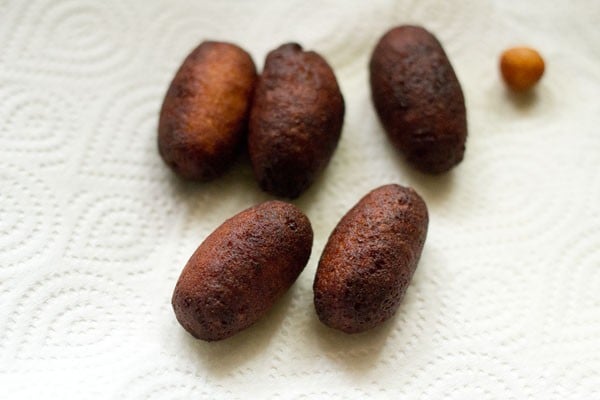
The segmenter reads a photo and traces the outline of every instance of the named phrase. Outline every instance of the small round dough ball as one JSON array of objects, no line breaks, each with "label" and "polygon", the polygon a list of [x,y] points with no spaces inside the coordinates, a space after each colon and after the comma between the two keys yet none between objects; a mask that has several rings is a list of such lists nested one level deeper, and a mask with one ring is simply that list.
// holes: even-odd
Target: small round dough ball
[{"label": "small round dough ball", "polygon": [[545,69],[544,61],[540,54],[534,49],[526,47],[515,47],[506,50],[502,53],[500,61],[500,69],[504,80],[510,89],[520,92],[530,90],[541,78]]}]

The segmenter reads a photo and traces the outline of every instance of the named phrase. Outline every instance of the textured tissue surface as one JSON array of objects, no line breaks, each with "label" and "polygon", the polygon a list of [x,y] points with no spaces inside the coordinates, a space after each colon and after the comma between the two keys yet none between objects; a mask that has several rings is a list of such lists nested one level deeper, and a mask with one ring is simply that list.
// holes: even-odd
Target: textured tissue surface
[{"label": "textured tissue surface", "polygon": [[[312,398],[493,399],[600,399],[600,29],[600,1],[517,2],[513,1],[264,1],[182,1],[0,0],[0,351],[0,397],[10,399],[179,399]],[[161,101],[174,72],[188,52],[204,38],[234,41],[249,51],[260,69],[267,51],[290,39],[323,53],[335,69],[347,106],[345,125],[337,151],[324,175],[296,202],[311,218],[316,236],[311,261],[292,289],[257,325],[226,341],[211,344],[194,340],[176,322],[169,299],[183,265],[204,237],[226,218],[251,205],[271,197],[258,191],[246,158],[220,179],[208,184],[181,183],[162,163],[157,153],[156,126]],[[319,324],[312,305],[312,281],[320,252],[338,219],[368,190],[390,181],[415,187],[429,204],[430,231],[418,270],[397,315],[378,329],[354,337],[335,332]],[[464,161],[449,174],[433,178],[416,172],[393,151],[377,120],[369,95],[367,65],[372,48],[387,28],[400,23],[422,23],[442,41],[465,91],[470,132]],[[497,60],[502,49],[519,43],[537,47],[545,57],[548,69],[533,98],[508,95],[499,78]]]}]

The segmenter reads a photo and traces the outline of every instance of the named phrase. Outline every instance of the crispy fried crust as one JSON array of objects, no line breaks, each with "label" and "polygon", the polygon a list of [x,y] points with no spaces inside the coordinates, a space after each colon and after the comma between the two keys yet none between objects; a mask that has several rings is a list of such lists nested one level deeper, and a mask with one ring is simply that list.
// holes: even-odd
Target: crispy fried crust
[{"label": "crispy fried crust", "polygon": [[314,283],[314,302],[317,314],[324,324],[347,333],[357,333],[373,328],[392,316],[398,308],[417,266],[426,237],[428,224],[428,214],[426,204],[413,189],[391,184],[373,190],[359,201],[340,221],[331,235],[321,256]]},{"label": "crispy fried crust", "polygon": [[185,178],[204,181],[212,179],[224,172],[233,162],[238,149],[243,142],[255,83],[257,78],[255,66],[250,56],[242,49],[232,44],[208,41],[201,44],[188,55],[173,79],[165,97],[160,114],[158,137],[159,152],[163,159],[176,173]]},{"label": "crispy fried crust", "polygon": [[241,212],[222,224],[199,246],[186,265],[176,285],[172,299],[172,303],[177,319],[184,328],[196,338],[211,341],[224,339],[231,336],[256,322],[294,282],[305,266],[311,253],[313,234],[309,220],[296,206],[278,201],[269,201]]},{"label": "crispy fried crust", "polygon": [[389,137],[397,149],[405,155],[408,161],[424,172],[431,173],[445,172],[462,161],[464,153],[467,134],[467,125],[465,104],[461,86],[449,61],[441,45],[433,35],[421,27],[411,26],[400,26],[389,31],[381,38],[372,55],[370,63],[370,79],[373,101],[380,119]]},{"label": "crispy fried crust", "polygon": [[257,86],[250,118],[248,144],[250,156],[255,176],[261,188],[265,191],[278,196],[293,198],[297,197],[310,186],[321,171],[326,167],[337,145],[341,132],[345,108],[344,101],[332,69],[322,57],[313,51],[303,51],[299,44],[289,43],[269,53],[266,59],[264,69]]}]

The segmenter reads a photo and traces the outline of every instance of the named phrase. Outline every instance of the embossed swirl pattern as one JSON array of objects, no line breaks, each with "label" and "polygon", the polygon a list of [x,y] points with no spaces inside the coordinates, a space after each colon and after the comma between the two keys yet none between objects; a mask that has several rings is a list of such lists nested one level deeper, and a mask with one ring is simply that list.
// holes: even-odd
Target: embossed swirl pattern
[{"label": "embossed swirl pattern", "polygon": [[[188,398],[359,399],[600,399],[600,208],[600,148],[598,95],[600,91],[599,2],[554,0],[541,7],[535,2],[402,0],[346,1],[231,1],[0,0],[0,354],[0,391],[6,398],[165,399]],[[323,177],[296,202],[311,218],[315,234],[312,259],[292,289],[257,325],[226,341],[208,344],[191,339],[175,321],[169,302],[175,280],[194,248],[222,221],[242,209],[270,198],[257,188],[246,159],[217,181],[202,185],[180,182],[163,166],[156,150],[157,113],[170,80],[183,57],[203,39],[234,41],[249,50],[260,70],[267,52],[285,41],[296,41],[325,55],[335,70],[348,107],[341,142]],[[349,337],[326,328],[316,318],[312,304],[312,282],[320,253],[337,220],[368,190],[391,181],[415,187],[428,202],[431,224],[427,243],[412,284],[397,315],[377,330]],[[371,106],[367,67],[372,46],[388,27],[403,23],[422,23],[440,37],[465,90],[470,130],[465,161],[450,174],[434,178],[414,172],[391,147]],[[538,47],[547,58],[547,72],[533,99],[515,99],[505,92],[497,74],[496,58],[501,49],[521,42]]]}]

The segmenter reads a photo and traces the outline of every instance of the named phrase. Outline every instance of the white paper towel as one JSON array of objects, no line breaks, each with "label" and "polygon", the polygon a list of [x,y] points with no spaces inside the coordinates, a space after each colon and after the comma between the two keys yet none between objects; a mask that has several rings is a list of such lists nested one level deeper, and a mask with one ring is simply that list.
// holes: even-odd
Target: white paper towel
[{"label": "white paper towel", "polygon": [[[176,399],[316,398],[491,399],[600,399],[600,29],[599,1],[387,1],[182,1],[0,0],[0,397],[10,399]],[[159,104],[176,69],[187,53],[203,39],[232,40],[249,51],[260,69],[267,51],[290,39],[322,53],[334,67],[348,108],[342,138],[327,171],[296,203],[310,216],[315,233],[313,253],[307,268],[287,295],[255,326],[226,341],[208,344],[191,338],[176,322],[170,304],[171,291],[185,262],[206,235],[228,217],[269,197],[256,188],[247,160],[242,160],[225,176],[209,184],[181,183],[162,164],[155,145]],[[343,214],[369,189],[391,182],[414,186],[426,200],[430,210],[430,231],[420,265],[397,316],[378,329],[351,337],[320,325],[312,306],[312,283],[317,261],[328,235]],[[449,174],[433,178],[413,171],[391,147],[378,122],[369,97],[367,63],[374,44],[389,27],[404,23],[423,24],[441,39],[464,88],[470,128],[465,160]],[[533,97],[512,97],[500,82],[497,64],[501,50],[522,43],[538,48],[547,61],[547,71]]]}]

